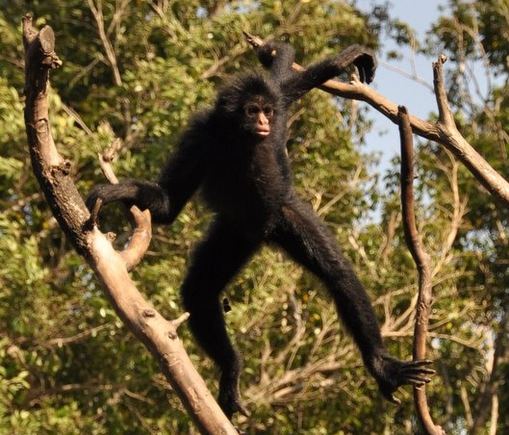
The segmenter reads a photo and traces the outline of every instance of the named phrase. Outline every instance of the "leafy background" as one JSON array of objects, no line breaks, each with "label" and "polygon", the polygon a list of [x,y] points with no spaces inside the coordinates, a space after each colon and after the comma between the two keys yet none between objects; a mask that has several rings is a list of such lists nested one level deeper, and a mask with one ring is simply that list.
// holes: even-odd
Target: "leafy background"
[{"label": "leafy background", "polygon": [[[243,40],[242,30],[291,42],[302,64],[334,54],[354,42],[377,48],[389,39],[425,54],[447,53],[450,96],[463,135],[507,178],[508,85],[508,3],[495,0],[481,2],[451,1],[424,40],[415,42],[411,27],[391,18],[388,5],[379,5],[362,14],[352,2],[328,0],[238,0],[94,0],[0,0],[0,391],[0,434],[97,434],[194,433],[190,421],[153,360],[117,318],[90,270],[70,247],[48,209],[31,172],[23,124],[23,58],[19,18],[30,9],[39,27],[48,22],[54,28],[63,67],[52,74],[51,124],[60,152],[73,161],[75,181],[84,196],[95,183],[103,182],[96,155],[119,136],[124,145],[114,170],[121,177],[155,178],[190,114],[212,102],[216,87],[235,72],[259,67],[252,51]],[[245,362],[241,388],[252,418],[237,418],[236,425],[249,433],[306,434],[409,434],[418,432],[408,388],[399,393],[404,405],[397,407],[382,401],[374,383],[363,368],[357,351],[339,323],[321,284],[278,252],[264,248],[226,291],[234,309],[225,316]],[[438,372],[428,391],[434,418],[451,433],[509,431],[508,400],[508,215],[442,147],[421,141],[418,157],[419,226],[435,266],[430,351]],[[329,225],[369,291],[391,352],[406,359],[410,354],[417,276],[401,230],[397,159],[385,173],[377,171],[377,159],[361,146],[371,124],[363,106],[315,90],[294,106],[288,146],[299,191]],[[206,229],[211,214],[197,201],[191,202],[171,227],[156,227],[150,251],[133,274],[138,285],[163,314],[171,319],[182,312],[178,291],[192,247]],[[191,358],[215,393],[217,372],[183,327],[180,333]],[[109,206],[101,218],[102,230],[116,232],[121,245],[131,231],[122,209]],[[468,65],[481,62],[488,77],[494,78],[487,95],[480,96],[471,91]],[[118,70],[117,78],[90,7],[101,4],[106,39],[111,44]]]}]

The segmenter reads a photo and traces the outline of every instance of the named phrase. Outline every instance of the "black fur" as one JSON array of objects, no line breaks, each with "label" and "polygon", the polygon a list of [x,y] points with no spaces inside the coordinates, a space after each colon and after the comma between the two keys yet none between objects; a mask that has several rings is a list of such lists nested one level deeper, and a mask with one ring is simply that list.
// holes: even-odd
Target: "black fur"
[{"label": "black fur", "polygon": [[[344,258],[332,236],[310,208],[297,197],[292,187],[290,167],[285,148],[287,137],[287,110],[290,104],[310,90],[341,73],[344,68],[353,63],[357,66],[361,80],[372,81],[376,66],[375,57],[367,50],[358,46],[349,47],[337,57],[312,65],[303,73],[292,72],[290,68],[294,58],[293,48],[285,44],[269,43],[258,49],[259,58],[270,73],[270,78],[256,73],[235,78],[219,92],[214,107],[194,118],[184,134],[177,150],[163,169],[157,183],[135,180],[127,180],[118,185],[99,185],[91,193],[86,203],[91,209],[99,197],[106,203],[119,200],[150,209],[154,222],[170,224],[194,192],[200,188],[205,201],[217,214],[206,237],[197,247],[182,288],[183,305],[190,314],[190,327],[198,342],[221,369],[219,403],[229,418],[236,411],[244,411],[239,398],[238,383],[241,367],[240,359],[228,337],[224,321],[220,293],[258,248],[266,242],[284,249],[289,256],[320,278],[327,287],[344,322],[360,349],[365,365],[378,382],[384,396],[394,401],[392,393],[402,384],[410,383],[422,385],[432,371],[425,367],[426,362],[408,363],[396,360],[387,355],[376,318],[367,295],[348,261]],[[274,112],[267,111],[272,129],[267,137],[259,137],[246,127],[246,103],[260,102]]]}]

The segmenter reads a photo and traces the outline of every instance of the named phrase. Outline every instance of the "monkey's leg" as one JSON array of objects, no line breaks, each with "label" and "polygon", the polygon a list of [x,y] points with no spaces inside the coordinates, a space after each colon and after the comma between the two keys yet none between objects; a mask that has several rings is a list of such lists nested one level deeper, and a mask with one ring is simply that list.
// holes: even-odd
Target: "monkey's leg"
[{"label": "monkey's leg", "polygon": [[360,350],[366,367],[376,380],[383,395],[392,402],[399,402],[393,394],[399,386],[406,384],[419,385],[429,382],[434,371],[427,367],[432,361],[401,361],[391,357],[387,352],[383,344],[379,326],[373,309],[365,290],[353,271],[352,267],[342,254],[333,237],[320,221],[311,208],[294,197],[282,208],[282,217],[279,225],[271,236],[271,240],[283,248],[290,256],[317,276],[324,282],[333,298],[338,311]]},{"label": "monkey's leg", "polygon": [[238,386],[241,367],[241,361],[227,334],[223,313],[222,305],[219,300],[220,293],[259,246],[259,242],[248,239],[232,230],[228,224],[219,218],[212,226],[206,238],[200,243],[195,252],[181,291],[185,309],[190,313],[189,325],[194,336],[202,348],[215,362],[220,367],[221,373],[218,402],[229,419],[235,411],[246,412],[240,401]]},{"label": "monkey's leg", "polygon": [[384,351],[380,330],[376,317],[369,299],[362,285],[356,276],[350,264],[343,256],[335,240],[326,227],[319,220],[310,207],[294,197],[282,208],[282,220],[272,235],[271,240],[285,250],[293,259],[313,273],[324,282],[333,298],[338,311],[346,326],[352,335],[362,354],[364,360],[369,367],[374,356]]}]

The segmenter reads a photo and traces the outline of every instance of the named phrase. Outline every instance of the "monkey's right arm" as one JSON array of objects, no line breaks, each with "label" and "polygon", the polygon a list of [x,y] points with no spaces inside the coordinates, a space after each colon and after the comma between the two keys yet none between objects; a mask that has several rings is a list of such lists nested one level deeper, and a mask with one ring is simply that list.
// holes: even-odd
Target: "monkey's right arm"
[{"label": "monkey's right arm", "polygon": [[92,211],[98,199],[102,200],[102,205],[120,200],[128,206],[135,205],[142,210],[149,209],[154,223],[169,224],[173,222],[189,199],[197,189],[203,179],[206,168],[205,141],[204,132],[201,126],[192,123],[184,134],[176,150],[161,171],[158,182],[152,182],[143,180],[129,179],[124,180],[117,184],[101,184],[94,187],[86,200],[87,207]]}]

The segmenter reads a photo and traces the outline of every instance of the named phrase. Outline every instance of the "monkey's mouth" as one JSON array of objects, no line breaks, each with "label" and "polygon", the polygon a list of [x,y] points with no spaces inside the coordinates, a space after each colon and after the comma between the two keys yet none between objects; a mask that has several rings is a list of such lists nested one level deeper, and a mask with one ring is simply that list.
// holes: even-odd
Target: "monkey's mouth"
[{"label": "monkey's mouth", "polygon": [[264,128],[257,128],[255,131],[255,133],[259,136],[265,137],[269,135],[270,133],[270,129]]}]

